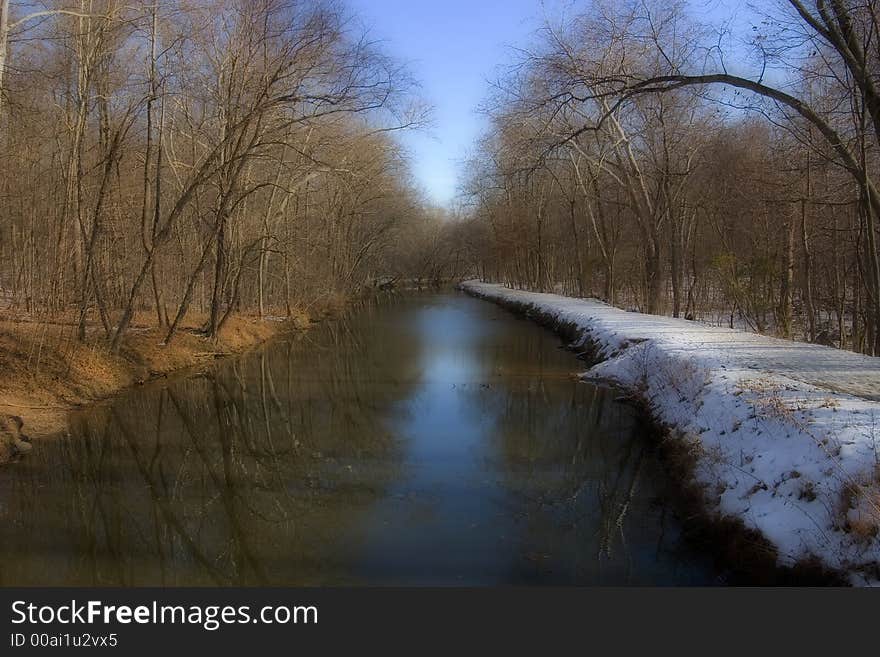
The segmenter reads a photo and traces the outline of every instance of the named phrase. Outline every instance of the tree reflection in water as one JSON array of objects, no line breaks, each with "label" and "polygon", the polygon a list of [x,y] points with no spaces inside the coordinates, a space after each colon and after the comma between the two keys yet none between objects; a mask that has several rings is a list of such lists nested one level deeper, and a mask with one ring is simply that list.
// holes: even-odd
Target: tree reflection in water
[{"label": "tree reflection in water", "polygon": [[474,405],[495,419],[496,465],[504,488],[513,495],[506,505],[518,519],[517,546],[520,557],[510,572],[510,580],[523,582],[601,584],[639,584],[710,583],[716,581],[708,559],[698,556],[685,544],[674,516],[668,512],[667,483],[640,415],[627,404],[615,401],[616,391],[589,384],[572,382],[571,368],[560,367],[559,353],[547,349],[541,338],[513,322],[490,338],[494,347],[481,349],[483,371],[490,373],[489,384],[480,386]]},{"label": "tree reflection in water", "polygon": [[[379,411],[407,392],[407,341],[396,340],[392,356],[382,367],[364,354],[363,339],[346,319],[321,328],[321,336],[307,335],[269,348],[196,377],[143,388],[74,418],[70,436],[42,449],[3,480],[3,555],[0,578],[2,584],[194,585],[309,584],[344,577],[326,546],[360,511],[377,497],[395,474],[394,441]],[[354,476],[356,461],[382,463],[371,471],[368,485]],[[367,305],[360,315],[379,311]]]}]

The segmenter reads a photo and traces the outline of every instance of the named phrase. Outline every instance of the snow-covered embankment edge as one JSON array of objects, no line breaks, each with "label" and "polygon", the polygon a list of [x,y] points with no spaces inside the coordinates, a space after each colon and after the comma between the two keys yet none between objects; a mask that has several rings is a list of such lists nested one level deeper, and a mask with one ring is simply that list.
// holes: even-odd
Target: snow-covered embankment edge
[{"label": "snow-covered embankment edge", "polygon": [[499,285],[467,280],[460,288],[473,295],[552,320],[557,328],[590,352],[597,363],[582,377],[612,381],[641,400],[656,423],[685,445],[695,458],[689,474],[702,491],[703,509],[718,518],[733,519],[761,535],[776,550],[778,566],[789,567],[810,562],[843,574],[855,585],[876,584],[880,578],[880,512],[880,403],[818,387],[786,375],[785,370],[762,370],[759,356],[762,349],[778,353],[790,344],[799,350],[828,348],[781,341],[745,332],[705,326],[694,322],[623,311],[598,301],[513,290]]}]

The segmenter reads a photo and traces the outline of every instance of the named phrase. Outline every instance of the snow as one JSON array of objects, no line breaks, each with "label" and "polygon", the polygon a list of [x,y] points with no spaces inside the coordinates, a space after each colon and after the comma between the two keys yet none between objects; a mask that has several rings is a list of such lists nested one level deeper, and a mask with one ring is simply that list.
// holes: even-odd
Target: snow
[{"label": "snow", "polygon": [[673,435],[693,443],[698,458],[694,476],[704,488],[707,503],[722,515],[738,518],[768,539],[778,550],[780,566],[815,557],[827,567],[844,572],[855,585],[877,584],[880,555],[880,512],[880,359],[820,346],[771,338],[752,333],[671,318],[623,311],[598,301],[513,290],[496,284],[469,281],[461,285],[468,292],[487,299],[529,305],[563,323],[574,324],[581,332],[581,343],[591,342],[602,361],[583,374],[584,379],[609,380],[643,397],[656,421],[669,427]]}]

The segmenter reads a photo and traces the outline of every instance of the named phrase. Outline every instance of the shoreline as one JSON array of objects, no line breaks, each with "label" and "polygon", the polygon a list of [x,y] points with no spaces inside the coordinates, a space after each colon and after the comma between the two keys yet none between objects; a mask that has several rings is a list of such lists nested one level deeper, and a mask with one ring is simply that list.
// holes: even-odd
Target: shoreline
[{"label": "shoreline", "polygon": [[[0,383],[0,468],[11,465],[22,458],[42,440],[61,434],[67,430],[69,413],[95,404],[103,403],[132,388],[160,379],[210,367],[215,361],[241,355],[291,332],[307,330],[314,324],[334,315],[338,309],[329,305],[311,313],[299,312],[288,318],[231,317],[215,342],[198,334],[192,322],[179,331],[169,346],[160,345],[165,328],[134,326],[117,353],[111,353],[103,337],[80,343],[64,335],[69,326],[64,324],[10,321],[0,323],[0,362],[6,371]],[[37,353],[40,363],[35,373],[28,370]]]},{"label": "shoreline", "polygon": [[[847,482],[811,480],[803,454],[795,450],[802,473],[791,467],[791,441],[800,434],[812,434],[802,415],[766,402],[767,391],[748,392],[731,384],[735,368],[731,362],[720,364],[704,356],[673,348],[678,334],[638,326],[639,314],[622,311],[596,301],[517,291],[497,285],[468,280],[459,286],[465,293],[494,303],[557,332],[588,365],[582,379],[607,382],[621,390],[644,412],[655,432],[651,439],[658,444],[661,458],[673,482],[689,533],[710,547],[722,563],[755,584],[811,585],[824,584],[875,585],[880,578],[876,524],[858,531],[847,524],[847,510],[838,507],[840,497],[852,491]],[[830,398],[828,412],[845,416],[849,399],[829,391],[818,391]],[[817,512],[804,513],[802,507],[830,505],[829,517],[841,512],[844,518],[828,518],[829,528],[820,527]],[[744,412],[751,421],[741,431],[735,420],[733,431],[710,426],[713,420],[719,423]],[[694,323],[658,317],[658,322],[684,333]],[[753,440],[765,441],[761,453],[745,454]],[[765,515],[757,516],[750,500],[760,495]],[[826,445],[819,445],[816,460],[830,459]],[[749,466],[756,460],[773,465],[765,472]],[[790,548],[794,534],[804,547],[798,553]],[[766,445],[774,440],[786,441],[776,452]],[[811,441],[798,445],[802,451],[818,447]],[[771,471],[778,471],[779,477],[766,484]],[[727,404],[729,413],[720,413],[716,406]],[[786,484],[799,486],[801,492],[782,488]],[[798,523],[798,516],[809,516],[809,523]],[[724,497],[733,491],[734,504]],[[775,433],[763,425],[775,425]]]}]

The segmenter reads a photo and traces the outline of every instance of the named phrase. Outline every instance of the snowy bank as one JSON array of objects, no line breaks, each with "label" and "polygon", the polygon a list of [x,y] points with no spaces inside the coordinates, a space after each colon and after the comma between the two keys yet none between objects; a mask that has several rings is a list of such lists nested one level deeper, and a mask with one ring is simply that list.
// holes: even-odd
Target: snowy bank
[{"label": "snowy bank", "polygon": [[776,548],[781,567],[818,560],[824,567],[845,573],[854,585],[876,584],[880,579],[880,402],[874,400],[880,387],[880,359],[683,320],[623,311],[598,301],[512,290],[499,285],[468,281],[461,288],[472,294],[552,319],[557,327],[577,336],[578,345],[589,350],[598,362],[583,377],[610,380],[634,393],[645,402],[655,420],[688,445],[695,456],[693,476],[702,489],[705,508],[757,531]]}]

